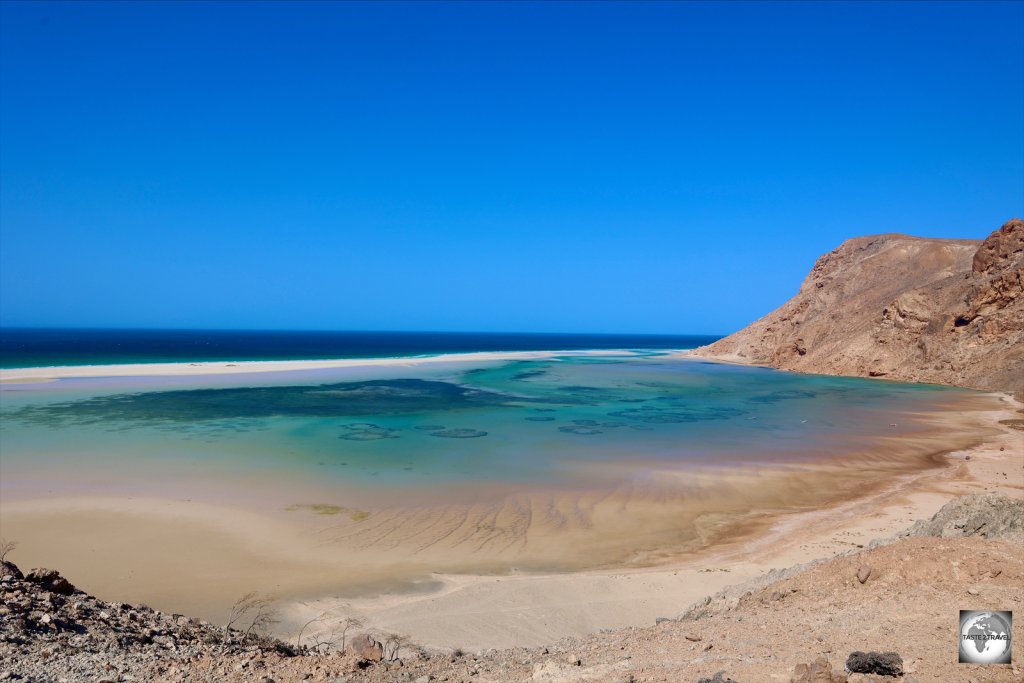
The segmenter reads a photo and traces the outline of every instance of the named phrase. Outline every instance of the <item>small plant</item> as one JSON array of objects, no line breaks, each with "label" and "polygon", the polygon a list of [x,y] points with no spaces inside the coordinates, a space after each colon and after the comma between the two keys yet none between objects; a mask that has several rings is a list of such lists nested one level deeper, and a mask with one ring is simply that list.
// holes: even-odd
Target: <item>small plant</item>
[{"label": "small plant", "polygon": [[273,606],[274,598],[267,596],[261,596],[255,592],[251,592],[242,596],[232,607],[225,628],[225,637],[226,641],[230,640],[232,631],[237,631],[236,624],[242,624],[252,616],[248,626],[242,634],[242,639],[248,639],[254,632],[258,633],[277,622],[277,611]]},{"label": "small plant", "polygon": [[246,630],[243,637],[247,639],[251,634],[256,633],[262,634],[272,625],[278,622],[277,611],[271,603],[272,599],[266,598],[265,602],[256,605],[256,612],[249,626]]},{"label": "small plant", "polygon": [[[298,633],[296,640],[296,648],[301,648],[301,643],[304,632],[308,627],[317,622],[322,621],[327,618],[328,614],[327,612],[322,612],[308,621],[302,626]],[[314,646],[314,650],[321,645],[319,642]]]},{"label": "small plant", "polygon": [[6,562],[6,558],[8,554],[17,548],[18,543],[14,541],[10,541],[0,538],[0,562]]},{"label": "small plant", "polygon": [[384,635],[382,644],[383,648],[383,657],[385,661],[392,662],[397,660],[400,650],[411,645],[411,639],[406,635],[389,633]]},{"label": "small plant", "polygon": [[309,627],[318,622],[326,622],[331,623],[330,631],[325,630],[315,633],[310,637],[312,642],[308,649],[315,652],[328,651],[336,647],[340,651],[344,652],[346,645],[348,632],[354,629],[359,629],[365,625],[365,618],[351,616],[343,618],[332,616],[330,612],[322,612],[305,623],[300,630],[296,639],[296,648],[300,648],[304,634]]},{"label": "small plant", "polygon": [[341,623],[341,651],[345,650],[347,634],[349,630],[361,628],[365,625],[365,619],[361,617],[346,617]]}]

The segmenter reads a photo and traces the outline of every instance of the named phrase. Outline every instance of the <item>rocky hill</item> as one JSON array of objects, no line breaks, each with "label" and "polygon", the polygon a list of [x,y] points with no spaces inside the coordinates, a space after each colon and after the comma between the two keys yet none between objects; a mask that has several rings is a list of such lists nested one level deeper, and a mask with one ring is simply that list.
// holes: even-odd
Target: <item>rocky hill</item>
[{"label": "rocky hill", "polygon": [[885,234],[851,239],[819,258],[797,294],[783,306],[745,328],[713,344],[694,350],[691,355],[713,359],[764,365],[801,372],[887,378],[906,381],[936,383],[1024,394],[1024,220],[1012,219],[983,241],[921,238],[898,234]]}]

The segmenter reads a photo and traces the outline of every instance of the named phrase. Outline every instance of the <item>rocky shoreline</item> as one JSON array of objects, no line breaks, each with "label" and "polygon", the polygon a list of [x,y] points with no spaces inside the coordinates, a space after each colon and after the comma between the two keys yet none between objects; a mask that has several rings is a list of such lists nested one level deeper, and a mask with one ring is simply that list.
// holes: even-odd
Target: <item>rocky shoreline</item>
[{"label": "rocky shoreline", "polygon": [[[341,648],[291,644],[259,633],[262,614],[254,603],[235,620],[231,628],[134,605],[107,602],[82,592],[54,570],[34,569],[25,574],[6,559],[0,567],[0,680],[67,683],[91,682],[172,681],[284,682],[301,681],[427,683],[431,681],[547,681],[551,683],[594,681],[771,681],[766,672],[784,670],[795,683],[952,680],[939,674],[956,653],[951,605],[967,601],[993,609],[1024,609],[1024,501],[1003,496],[970,494],[950,502],[930,520],[918,522],[897,537],[881,540],[838,557],[774,572],[755,581],[728,588],[651,627],[627,629],[564,641],[546,648],[523,648],[468,654],[457,651],[429,651],[401,641],[381,641],[372,633],[355,634]],[[1020,680],[1020,665],[992,666],[961,665],[958,671],[988,682]],[[922,627],[899,635],[912,622]],[[928,631],[953,630],[953,637]],[[1019,663],[1022,648],[1013,647]],[[795,640],[784,634],[802,632]]]}]

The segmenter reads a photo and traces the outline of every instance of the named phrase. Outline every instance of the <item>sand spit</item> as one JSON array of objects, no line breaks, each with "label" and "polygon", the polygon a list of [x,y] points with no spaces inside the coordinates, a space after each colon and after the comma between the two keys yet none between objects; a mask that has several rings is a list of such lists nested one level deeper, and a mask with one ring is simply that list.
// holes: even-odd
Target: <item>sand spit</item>
[{"label": "sand spit", "polygon": [[452,353],[424,356],[306,360],[227,361],[121,364],[0,369],[0,384],[25,384],[75,378],[184,376],[197,375],[237,375],[241,374],[346,368],[405,367],[443,363],[471,363],[550,359],[565,355],[633,355],[635,350],[593,350]]}]

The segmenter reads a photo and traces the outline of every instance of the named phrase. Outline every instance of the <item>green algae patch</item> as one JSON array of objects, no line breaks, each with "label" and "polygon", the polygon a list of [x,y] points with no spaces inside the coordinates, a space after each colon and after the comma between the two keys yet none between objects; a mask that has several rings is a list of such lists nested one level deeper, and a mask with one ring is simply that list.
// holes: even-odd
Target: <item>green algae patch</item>
[{"label": "green algae patch", "polygon": [[[156,391],[97,396],[82,400],[31,406],[8,412],[4,417],[49,426],[127,423],[165,423],[178,430],[181,424],[209,424],[213,421],[242,425],[243,430],[254,421],[271,418],[327,418],[361,416],[403,415],[438,411],[501,408],[538,400],[442,381],[414,379],[388,379],[313,385],[214,388]],[[342,435],[349,440],[371,440],[396,436],[393,432],[365,422],[368,427],[359,428],[356,422],[357,428]]]},{"label": "green algae patch", "polygon": [[348,507],[330,504],[317,503],[315,504],[295,504],[287,506],[285,510],[290,512],[299,511],[307,511],[319,515],[328,516],[347,515],[352,521],[361,522],[369,518],[370,512]]}]

